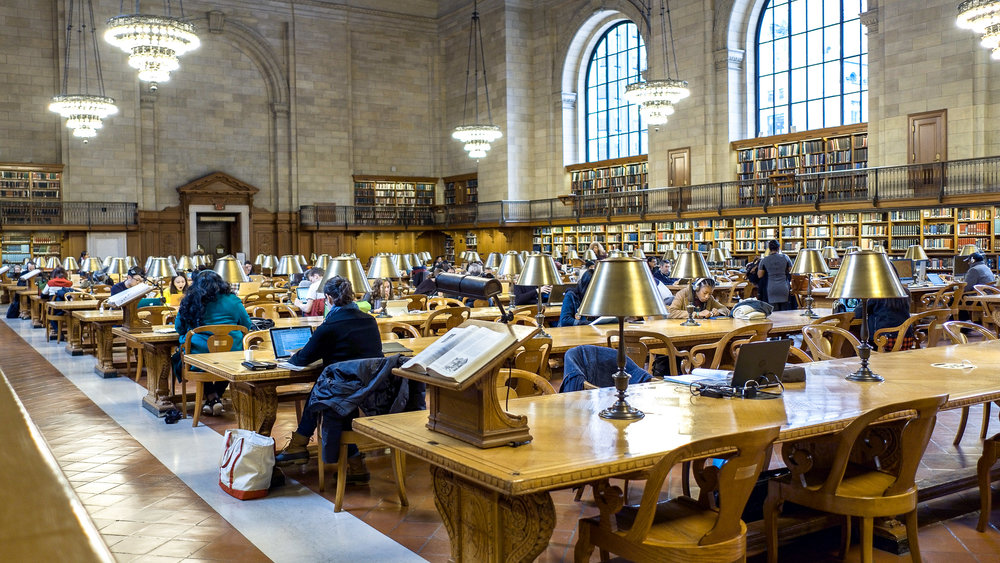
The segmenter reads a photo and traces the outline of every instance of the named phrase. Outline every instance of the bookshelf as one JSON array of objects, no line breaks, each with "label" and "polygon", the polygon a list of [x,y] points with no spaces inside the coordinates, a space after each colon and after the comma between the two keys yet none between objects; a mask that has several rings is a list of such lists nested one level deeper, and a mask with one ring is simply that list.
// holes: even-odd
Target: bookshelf
[{"label": "bookshelf", "polygon": [[417,177],[366,176],[354,175],[355,195],[354,199],[356,220],[360,223],[382,224],[393,221],[409,219],[418,224],[430,223],[431,209],[434,203],[437,178]]},{"label": "bookshelf", "polygon": [[[797,196],[800,189],[807,194],[816,193],[820,186],[817,180],[807,180],[796,186],[795,175],[864,168],[868,165],[867,124],[858,124],[733,142],[731,146],[737,157],[736,178],[741,184],[739,191],[740,205],[751,206],[762,200],[769,185],[776,200],[780,202]],[[848,199],[868,193],[865,178],[830,178],[827,187],[827,198],[831,200]]]},{"label": "bookshelf", "polygon": [[646,156],[636,156],[567,166],[566,170],[570,175],[571,193],[580,197],[583,215],[606,214],[625,214],[634,215],[640,213],[642,200],[639,194],[631,195],[627,192],[648,189],[648,165]]},{"label": "bookshelf", "polygon": [[478,179],[476,173],[443,178],[444,190],[444,205],[462,205],[478,203]]},{"label": "bookshelf", "polygon": [[452,236],[446,234],[444,237],[444,260],[448,262],[453,264],[455,261],[455,253],[454,240]]},{"label": "bookshelf", "polygon": [[35,261],[44,260],[50,257],[61,257],[62,233],[58,232],[47,232],[37,231],[27,232],[5,231],[0,236],[0,259],[3,265],[22,264],[26,259],[30,258]]},{"label": "bookshelf", "polygon": [[30,224],[51,224],[60,222],[60,213],[62,170],[62,165],[54,164],[34,164],[0,163],[0,223],[7,225]]}]

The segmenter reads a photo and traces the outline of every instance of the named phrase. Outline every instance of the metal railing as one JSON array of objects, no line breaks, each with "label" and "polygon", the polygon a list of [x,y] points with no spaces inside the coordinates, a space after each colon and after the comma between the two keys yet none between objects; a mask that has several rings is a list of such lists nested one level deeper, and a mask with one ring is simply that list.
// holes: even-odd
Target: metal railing
[{"label": "metal railing", "polygon": [[138,224],[137,204],[128,202],[111,203],[89,202],[0,202],[0,224],[7,226],[134,226]]},{"label": "metal railing", "polygon": [[305,206],[300,209],[301,224],[305,226],[350,228],[360,226],[434,226],[438,227],[545,223],[559,221],[633,221],[637,216],[643,219],[681,217],[686,213],[716,213],[745,209],[748,215],[796,207],[809,206],[816,210],[833,209],[840,205],[867,202],[874,206],[891,203],[899,207],[925,206],[927,198],[942,202],[951,197],[1000,192],[1000,156],[925,164],[837,170],[791,176],[689,186],[591,194],[570,197],[526,201],[508,200],[429,209],[393,208],[366,208],[327,205]]}]

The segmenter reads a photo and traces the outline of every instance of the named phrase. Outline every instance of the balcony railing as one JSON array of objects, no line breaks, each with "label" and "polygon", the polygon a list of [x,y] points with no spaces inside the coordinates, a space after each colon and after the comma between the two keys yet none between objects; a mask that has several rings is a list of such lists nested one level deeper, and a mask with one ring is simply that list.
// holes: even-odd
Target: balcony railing
[{"label": "balcony railing", "polygon": [[0,224],[8,226],[134,226],[138,224],[137,204],[128,202],[114,203],[84,202],[0,202]]},{"label": "balcony railing", "polygon": [[351,228],[362,226],[442,227],[486,225],[531,224],[570,220],[632,221],[636,219],[679,217],[686,213],[700,213],[747,209],[748,214],[808,206],[818,211],[849,203],[904,207],[926,204],[927,198],[942,202],[951,197],[1000,192],[1000,156],[901,166],[839,170],[769,179],[594,194],[531,201],[513,200],[498,201],[459,206],[428,208],[367,208],[327,205],[305,206],[299,211],[303,226]]}]

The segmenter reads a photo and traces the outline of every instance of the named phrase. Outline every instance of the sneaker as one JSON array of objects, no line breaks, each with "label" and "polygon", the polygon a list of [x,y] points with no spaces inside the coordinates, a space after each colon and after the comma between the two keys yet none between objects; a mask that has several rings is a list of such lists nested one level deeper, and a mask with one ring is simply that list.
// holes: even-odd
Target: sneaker
[{"label": "sneaker", "polygon": [[215,399],[211,406],[212,406],[212,414],[215,416],[221,416],[224,412],[223,402],[219,399]]},{"label": "sneaker", "polygon": [[224,413],[224,409],[221,400],[216,398],[205,401],[202,411],[204,415],[211,416],[219,416]]}]

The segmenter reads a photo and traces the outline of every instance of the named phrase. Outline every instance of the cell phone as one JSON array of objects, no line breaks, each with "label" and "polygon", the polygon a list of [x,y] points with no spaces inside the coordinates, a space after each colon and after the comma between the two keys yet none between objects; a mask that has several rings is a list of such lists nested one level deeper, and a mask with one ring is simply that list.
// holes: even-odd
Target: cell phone
[{"label": "cell phone", "polygon": [[273,362],[259,361],[244,361],[240,364],[249,369],[255,371],[265,370],[270,369],[275,369],[277,366],[277,364]]}]

